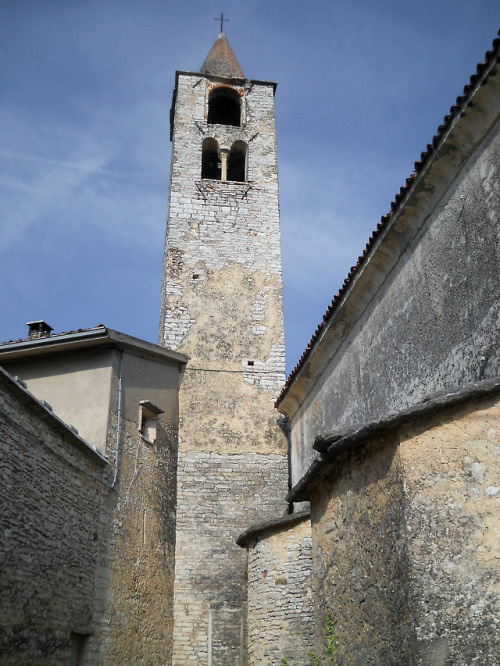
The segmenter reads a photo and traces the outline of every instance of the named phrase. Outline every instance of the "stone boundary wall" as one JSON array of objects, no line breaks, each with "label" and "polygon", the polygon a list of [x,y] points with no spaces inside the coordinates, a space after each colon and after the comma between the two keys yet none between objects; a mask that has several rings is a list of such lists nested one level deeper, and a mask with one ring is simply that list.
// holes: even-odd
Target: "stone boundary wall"
[{"label": "stone boundary wall", "polygon": [[254,665],[281,666],[281,658],[286,658],[292,666],[311,664],[306,654],[314,647],[313,602],[311,583],[312,554],[311,523],[308,519],[291,526],[286,526],[261,535],[248,545],[248,613],[247,618],[248,646],[248,664]]},{"label": "stone boundary wall", "polygon": [[0,557],[1,566],[0,587],[0,662],[5,665],[36,664],[40,666],[67,663],[84,647],[85,638],[92,630],[94,583],[98,554],[99,508],[104,459],[83,443],[40,403],[2,371],[0,377],[0,491],[2,495]]}]

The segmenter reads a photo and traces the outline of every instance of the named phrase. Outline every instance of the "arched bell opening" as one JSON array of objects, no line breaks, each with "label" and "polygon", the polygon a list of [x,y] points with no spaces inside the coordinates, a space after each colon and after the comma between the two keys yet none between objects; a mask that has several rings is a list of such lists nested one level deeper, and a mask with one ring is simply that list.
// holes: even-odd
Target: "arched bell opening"
[{"label": "arched bell opening", "polygon": [[236,91],[227,87],[220,87],[215,89],[210,93],[208,101],[208,116],[207,120],[209,124],[220,124],[236,126],[241,126],[241,102],[240,97]]},{"label": "arched bell opening", "polygon": [[210,179],[221,180],[221,167],[218,142],[212,138],[207,138],[203,141],[202,156],[202,171],[201,175],[202,179]]},{"label": "arched bell opening", "polygon": [[242,182],[246,180],[247,143],[239,140],[233,143],[229,156],[227,172],[227,181],[233,181]]}]

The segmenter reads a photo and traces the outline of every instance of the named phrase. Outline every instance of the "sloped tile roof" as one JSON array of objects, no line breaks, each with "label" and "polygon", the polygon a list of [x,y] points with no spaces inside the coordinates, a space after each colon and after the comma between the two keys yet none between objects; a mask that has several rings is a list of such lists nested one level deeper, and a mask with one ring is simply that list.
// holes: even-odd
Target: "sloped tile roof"
[{"label": "sloped tile roof", "polygon": [[99,329],[107,329],[102,323],[97,325],[86,329],[79,329],[72,331],[57,333],[51,333],[50,335],[32,340],[28,338],[23,338],[16,340],[11,340],[3,342],[0,342],[0,346],[19,343],[23,342],[27,342],[39,340],[45,340],[49,338],[52,340],[56,338],[61,338],[79,333],[84,333],[98,330]]},{"label": "sloped tile roof", "polygon": [[471,94],[480,78],[491,65],[500,58],[500,29],[497,37],[493,42],[492,49],[486,52],[484,61],[477,65],[475,74],[471,75],[469,84],[465,85],[463,93],[459,96],[435,134],[433,138],[414,165],[414,172],[407,179],[391,203],[389,212],[383,216],[368,241],[356,264],[352,266],[340,289],[331,302],[322,320],[317,327],[310,341],[295,367],[291,372],[282,390],[275,403],[278,406],[314,348],[323,330],[337,308],[352,281],[365,262],[373,247],[375,240],[387,226],[391,218],[401,207],[403,201],[411,190],[417,175],[434,155],[446,132],[468,103]]},{"label": "sloped tile roof", "polygon": [[221,32],[217,38],[202,66],[200,73],[205,74],[230,78],[236,78],[245,79],[244,75],[232,50],[223,32]]}]

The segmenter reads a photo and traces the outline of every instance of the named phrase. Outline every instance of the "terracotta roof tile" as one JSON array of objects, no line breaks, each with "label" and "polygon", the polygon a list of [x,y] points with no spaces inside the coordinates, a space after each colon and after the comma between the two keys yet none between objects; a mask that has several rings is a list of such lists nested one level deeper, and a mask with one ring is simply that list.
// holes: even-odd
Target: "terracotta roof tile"
[{"label": "terracotta roof tile", "polygon": [[52,339],[69,335],[80,333],[89,332],[100,328],[105,329],[106,327],[102,324],[101,324],[85,329],[79,329],[72,331],[58,333],[54,333],[48,336],[43,337],[32,340],[28,338],[23,338],[16,340],[11,340],[3,342],[0,342],[0,346],[19,343],[24,342],[28,342],[32,341],[35,342],[38,340],[45,340],[49,338]]},{"label": "terracotta roof tile", "polygon": [[232,50],[224,34],[221,32],[217,38],[205,61],[202,66],[200,73],[205,74],[230,78],[238,78],[245,79],[244,75]]}]

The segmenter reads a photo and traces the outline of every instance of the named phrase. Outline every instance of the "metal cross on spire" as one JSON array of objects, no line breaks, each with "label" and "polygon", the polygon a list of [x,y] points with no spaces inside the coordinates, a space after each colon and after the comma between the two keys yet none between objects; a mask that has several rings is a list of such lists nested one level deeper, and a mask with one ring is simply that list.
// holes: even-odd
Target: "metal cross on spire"
[{"label": "metal cross on spire", "polygon": [[223,30],[223,22],[229,22],[229,20],[228,19],[224,19],[223,14],[221,11],[221,16],[214,19],[214,20],[219,21],[220,21],[220,31],[222,34]]}]

